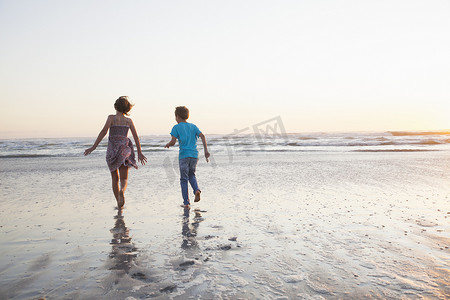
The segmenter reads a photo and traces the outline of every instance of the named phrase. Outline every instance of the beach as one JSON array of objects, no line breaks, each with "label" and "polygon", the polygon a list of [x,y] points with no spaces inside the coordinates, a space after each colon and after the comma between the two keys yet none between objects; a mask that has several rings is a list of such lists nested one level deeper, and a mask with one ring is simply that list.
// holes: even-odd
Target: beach
[{"label": "beach", "polygon": [[125,207],[121,213],[116,208],[103,149],[85,158],[80,151],[94,139],[57,140],[35,141],[38,146],[16,146],[26,141],[3,141],[0,162],[1,211],[0,299],[153,299],[450,299],[450,153],[447,136],[393,136],[387,134],[362,136],[294,135],[261,142],[253,139],[210,137],[212,158],[209,164],[201,157],[196,171],[203,198],[188,210],[183,209],[177,168],[177,149],[164,150],[161,137],[142,138],[148,164],[130,172]]}]

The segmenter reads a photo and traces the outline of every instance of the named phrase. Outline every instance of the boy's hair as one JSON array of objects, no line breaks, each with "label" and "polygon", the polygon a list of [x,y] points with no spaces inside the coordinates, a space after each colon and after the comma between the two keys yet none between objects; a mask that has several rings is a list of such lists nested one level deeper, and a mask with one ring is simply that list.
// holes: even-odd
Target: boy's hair
[{"label": "boy's hair", "polygon": [[129,112],[134,105],[129,102],[128,97],[129,96],[120,96],[116,101],[114,105],[114,108],[118,111],[126,115],[128,115]]},{"label": "boy's hair", "polygon": [[177,106],[175,110],[175,115],[180,117],[181,119],[186,120],[189,118],[189,109],[187,107],[183,106]]}]

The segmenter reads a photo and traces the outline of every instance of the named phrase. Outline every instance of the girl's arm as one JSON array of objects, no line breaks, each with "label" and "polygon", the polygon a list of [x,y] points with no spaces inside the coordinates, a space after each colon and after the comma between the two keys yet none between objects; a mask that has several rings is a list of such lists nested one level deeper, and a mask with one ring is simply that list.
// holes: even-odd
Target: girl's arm
[{"label": "girl's arm", "polygon": [[204,154],[207,162],[209,161],[208,159],[210,156],[210,154],[207,149],[207,144],[206,139],[203,133],[200,133],[199,136],[201,139],[203,144],[204,150]]},{"label": "girl's arm", "polygon": [[129,119],[130,123],[130,128],[135,142],[138,154],[138,159],[141,163],[143,166],[147,162],[147,158],[143,155],[139,138],[133,122],[131,119]]},{"label": "girl's arm", "polygon": [[107,133],[111,125],[113,116],[111,114],[107,119],[105,124],[103,128],[100,132],[93,146],[85,150],[84,155],[88,155],[95,150],[98,145],[102,140]]}]

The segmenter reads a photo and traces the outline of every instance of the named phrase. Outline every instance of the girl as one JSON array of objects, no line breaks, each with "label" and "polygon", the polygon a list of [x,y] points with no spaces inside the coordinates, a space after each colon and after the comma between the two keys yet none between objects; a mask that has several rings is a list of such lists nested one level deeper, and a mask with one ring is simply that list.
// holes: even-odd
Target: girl
[{"label": "girl", "polygon": [[[93,152],[109,130],[109,138],[106,156],[106,160],[112,176],[112,187],[119,209],[123,207],[125,203],[124,193],[127,186],[128,172],[128,168],[132,166],[137,169],[138,167],[136,164],[133,144],[129,138],[126,137],[130,128],[135,142],[138,154],[138,159],[143,166],[147,161],[141,150],[140,141],[133,123],[131,119],[126,117],[133,106],[128,100],[128,96],[122,96],[116,100],[114,106],[116,110],[116,115],[109,115],[103,128],[100,132],[93,146],[85,150],[84,155],[88,155]],[[120,188],[119,185],[119,173],[120,175]]]}]

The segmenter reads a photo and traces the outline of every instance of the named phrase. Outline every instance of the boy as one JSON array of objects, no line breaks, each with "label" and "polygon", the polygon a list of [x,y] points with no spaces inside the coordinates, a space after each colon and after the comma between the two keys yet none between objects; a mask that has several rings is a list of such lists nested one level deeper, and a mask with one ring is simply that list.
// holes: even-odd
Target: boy
[{"label": "boy", "polygon": [[180,182],[183,200],[185,208],[189,208],[190,203],[188,193],[188,180],[193,190],[195,197],[194,202],[200,201],[200,194],[201,192],[198,186],[195,174],[197,162],[198,162],[198,152],[196,144],[198,137],[200,137],[202,141],[204,149],[204,154],[207,161],[210,155],[207,149],[207,145],[205,137],[195,124],[189,123],[186,121],[189,117],[189,110],[184,106],[178,106],[175,111],[175,118],[178,124],[173,127],[171,133],[171,141],[165,145],[165,149],[175,145],[177,138],[179,142],[179,158],[180,178]]}]

